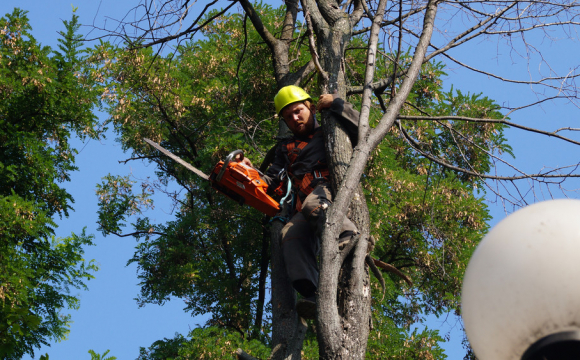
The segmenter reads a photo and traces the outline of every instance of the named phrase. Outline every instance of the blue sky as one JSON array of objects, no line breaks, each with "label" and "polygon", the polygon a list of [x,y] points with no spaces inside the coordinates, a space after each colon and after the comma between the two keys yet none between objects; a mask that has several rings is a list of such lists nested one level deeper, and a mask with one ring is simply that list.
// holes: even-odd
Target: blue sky
[{"label": "blue sky", "polygon": [[[139,292],[135,266],[126,266],[126,262],[133,254],[135,241],[129,238],[103,237],[96,229],[97,199],[94,186],[108,173],[125,175],[130,174],[136,178],[147,178],[154,170],[136,162],[123,165],[118,162],[128,157],[114,140],[114,136],[110,135],[106,140],[78,144],[79,154],[77,158],[78,171],[72,174],[72,181],[66,185],[75,200],[75,212],[67,219],[60,220],[57,235],[66,236],[72,232],[79,232],[86,225],[88,233],[96,234],[96,246],[86,249],[86,259],[96,259],[101,269],[88,284],[89,291],[80,293],[81,309],[72,313],[72,326],[68,340],[45,347],[36,353],[36,358],[47,352],[51,359],[90,359],[89,348],[101,354],[107,349],[120,360],[137,358],[139,346],[148,346],[154,341],[165,337],[172,338],[176,332],[187,334],[189,330],[205,322],[205,318],[193,318],[182,311],[183,303],[177,299],[163,306],[150,305],[139,309],[134,299]],[[111,25],[113,19],[122,17],[138,1],[86,0],[73,2],[57,0],[3,0],[0,9],[2,15],[17,7],[28,10],[34,37],[44,45],[56,47],[57,31],[63,30],[62,20],[70,20],[73,5],[77,8],[81,23],[102,25],[105,20]],[[564,165],[575,161],[579,153],[574,146],[521,131],[509,131],[508,136],[517,156],[516,166],[531,172],[539,172],[544,165],[551,166]],[[445,85],[473,93],[482,92],[502,105],[517,106],[533,100],[534,96],[529,87],[506,85],[482,75],[474,75],[449,63]],[[500,72],[508,77],[526,78],[528,66],[525,62],[495,43],[476,41],[456,51],[454,55],[475,65]],[[580,128],[577,109],[572,103],[545,103],[541,108],[524,110],[511,116],[512,120],[526,125],[550,129],[566,126]],[[566,60],[579,58],[578,47],[563,41],[548,48],[546,56],[551,58],[553,66],[566,70],[569,66]],[[551,193],[542,187],[522,184],[521,188],[527,191],[529,201],[565,196],[556,189]],[[169,204],[157,203],[155,210],[147,215],[160,222],[172,217]],[[440,327],[443,334],[458,327],[457,318],[430,320],[430,326]],[[445,346],[450,359],[462,359],[461,338]],[[503,207],[494,205],[495,199],[490,195],[493,224],[505,216]],[[82,27],[83,35],[89,31],[89,27]],[[570,188],[578,188],[577,184],[571,183]],[[511,175],[515,171],[509,170],[505,175]]]}]

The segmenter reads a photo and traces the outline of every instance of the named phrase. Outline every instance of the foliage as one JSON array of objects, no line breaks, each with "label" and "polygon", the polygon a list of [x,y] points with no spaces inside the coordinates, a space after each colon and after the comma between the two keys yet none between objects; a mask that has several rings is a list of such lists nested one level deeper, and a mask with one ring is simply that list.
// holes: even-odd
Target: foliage
[{"label": "foliage", "polygon": [[258,340],[247,340],[238,332],[216,327],[209,327],[194,329],[187,338],[177,333],[173,339],[167,339],[156,341],[148,349],[140,348],[140,355],[137,360],[162,360],[171,359],[178,360],[209,359],[207,360],[235,359],[235,353],[236,349],[241,348],[248,354],[257,358],[267,358],[270,353],[270,349]]},{"label": "foliage", "polygon": [[79,35],[75,34],[79,26],[76,15],[64,23],[66,30],[59,42],[59,52],[40,46],[32,36],[25,11],[16,9],[0,20],[0,359],[15,359],[33,351],[49,340],[61,340],[66,337],[70,316],[62,313],[65,308],[76,309],[79,305],[78,297],[71,295],[71,289],[85,288],[85,281],[91,279],[96,265],[83,259],[83,247],[92,244],[93,237],[82,232],[63,238],[54,238],[54,216],[67,216],[74,200],[59,184],[69,180],[70,172],[76,170],[74,163],[75,150],[69,145],[69,138],[74,133],[82,139],[97,136],[95,129],[97,123],[91,109],[96,103],[95,89],[82,76]]},{"label": "foliage", "polygon": [[91,356],[91,360],[114,360],[118,359],[114,356],[112,356],[106,357],[106,356],[110,351],[111,350],[106,350],[103,354],[99,354],[94,351],[92,349],[88,351]]},{"label": "foliage", "polygon": [[[376,149],[369,162],[364,182],[371,219],[371,231],[378,240],[372,255],[380,260],[393,265],[410,276],[414,284],[413,289],[402,286],[391,287],[384,302],[373,307],[375,316],[387,316],[398,329],[409,329],[410,324],[423,323],[425,315],[433,314],[439,316],[448,312],[460,313],[461,280],[471,254],[487,230],[490,217],[482,196],[484,192],[479,178],[450,170],[422,156],[411,148],[407,138],[411,137],[420,144],[421,151],[445,158],[448,164],[470,168],[477,172],[486,173],[493,167],[492,156],[502,152],[510,153],[511,149],[503,136],[504,125],[487,123],[467,123],[463,121],[448,120],[444,121],[401,121]],[[498,105],[486,97],[479,95],[465,95],[455,90],[443,91],[440,78],[443,74],[441,64],[426,64],[402,115],[416,115],[419,109],[433,116],[459,116],[494,119],[502,118]],[[433,344],[433,339],[441,341],[439,335],[426,329],[422,334],[405,334],[405,342],[414,339],[416,344]],[[434,358],[441,356],[439,348],[423,349]],[[369,339],[369,349],[379,336],[375,331]],[[390,281],[401,284],[402,280],[390,275]],[[414,346],[405,345],[399,349],[409,349]],[[432,358],[423,353],[419,358]]]},{"label": "foliage", "polygon": [[[485,149],[509,150],[502,136],[502,125],[482,125],[437,123],[432,121],[406,123],[391,133],[376,150],[370,162],[365,183],[373,226],[372,231],[383,241],[378,241],[374,254],[380,259],[410,273],[415,283],[420,284],[414,296],[405,295],[420,303],[413,305],[415,311],[440,315],[444,309],[459,309],[460,282],[468,260],[475,247],[487,230],[486,222],[490,219],[482,197],[477,195],[479,179],[447,170],[410,150],[409,145],[401,133],[405,132],[421,142],[423,149],[447,158],[452,165],[465,160],[461,153],[463,144],[458,136],[448,135],[461,126],[464,134],[474,134]],[[457,99],[461,101],[461,106],[486,109],[496,107],[489,99],[463,95],[459,92],[442,92],[439,87],[432,97],[438,99],[430,104],[429,108],[443,115],[455,115]],[[485,173],[491,169],[490,155],[482,150],[470,150],[470,165],[474,170]],[[477,116],[502,117],[498,111],[485,113]],[[458,149],[457,153],[449,148]],[[409,318],[416,318],[416,313]],[[409,107],[411,113],[415,108]]]},{"label": "foliage", "polygon": [[368,359],[446,359],[447,357],[440,345],[444,340],[439,334],[438,330],[432,330],[425,328],[421,331],[416,327],[412,330],[404,326],[397,326],[393,319],[388,316],[389,311],[381,312],[387,308],[381,306],[373,308],[374,328],[369,337],[368,341],[366,357]]},{"label": "foliage", "polygon": [[[195,328],[187,337],[177,333],[173,339],[165,339],[156,341],[148,348],[140,348],[140,354],[137,360],[159,360],[214,359],[218,360],[225,359],[235,359],[235,352],[238,348],[242,349],[248,354],[259,359],[265,359],[270,355],[271,349],[263,343],[257,340],[244,338],[239,332],[233,331],[218,327]],[[318,359],[318,350],[316,342],[311,339],[305,341],[302,353],[302,358],[306,360],[311,360]]]},{"label": "foliage", "polygon": [[141,347],[139,352],[139,356],[136,360],[175,360],[179,358],[179,350],[183,347],[187,340],[183,335],[176,333],[175,337],[171,339],[164,338],[163,340],[157,340],[148,348]]},{"label": "foliage", "polygon": [[[133,225],[133,236],[140,241],[130,262],[137,264],[142,288],[138,303],[162,303],[172,296],[184,298],[192,315],[212,312],[207,328],[195,329],[188,339],[181,336],[156,342],[148,349],[142,349],[140,359],[220,357],[232,353],[243,339],[243,350],[252,349],[251,340],[269,346],[268,306],[264,298],[268,261],[268,225],[257,211],[239,206],[218,194],[185,169],[159,154],[142,141],[143,136],[152,139],[206,173],[231,150],[241,147],[256,164],[275,143],[271,101],[276,89],[270,65],[262,61],[270,56],[268,50],[254,30],[244,25],[244,18],[238,14],[222,15],[208,24],[203,39],[182,44],[173,54],[162,56],[149,49],[121,50],[103,42],[93,50],[94,78],[109,79],[103,100],[110,106],[110,119],[124,148],[131,151],[133,159],[147,159],[158,166],[158,182],[143,183],[141,188],[163,190],[172,178],[181,189],[167,193],[178,207],[174,220],[164,224],[154,224],[146,217],[139,217]],[[373,305],[374,330],[369,340],[367,358],[407,359],[411,358],[446,359],[439,344],[443,339],[435,329],[411,330],[425,315],[459,311],[459,283],[471,252],[487,229],[488,211],[482,199],[481,184],[477,178],[452,171],[431,162],[413,148],[406,139],[414,139],[426,153],[441,155],[451,164],[486,172],[492,170],[491,154],[511,151],[503,136],[503,125],[448,120],[401,122],[401,127],[392,131],[374,153],[363,180],[373,224],[371,230],[377,240],[373,256],[396,266],[411,277],[415,285],[410,289],[398,278],[385,275],[388,290],[383,301],[377,291]],[[437,63],[426,63],[404,110],[405,115],[428,114],[435,116],[501,117],[496,104],[486,97],[442,89],[443,66]],[[151,206],[144,190],[137,196],[131,190],[130,179],[110,175],[100,187],[100,226],[105,233],[117,233],[132,213],[142,216],[140,208]],[[362,76],[365,52],[360,50],[365,39],[353,38],[346,60],[347,76],[354,83]],[[265,5],[256,5],[272,33],[280,32],[282,12]],[[318,353],[315,338],[310,333],[302,358],[316,358]],[[381,103],[389,100],[387,94],[375,99],[372,117],[379,118]],[[293,54],[303,62],[310,54],[298,43]],[[382,60],[378,72],[392,73],[391,64]],[[355,105],[360,101],[356,95],[347,99]],[[266,358],[270,352],[265,351],[254,356]]]},{"label": "foliage", "polygon": [[[132,188],[135,182],[128,177],[106,175],[102,184],[97,184],[96,194],[99,198],[99,230],[102,230],[104,234],[120,232],[124,224],[119,221],[126,215],[133,215],[140,214],[147,208],[152,206],[152,202],[149,196],[154,192],[146,186],[143,186],[141,194],[135,195]],[[106,208],[106,211],[101,210]]]},{"label": "foliage", "polygon": [[[174,220],[166,224],[153,224],[144,216],[134,222],[135,237],[141,240],[130,262],[137,264],[142,287],[139,303],[162,303],[171,296],[183,297],[191,314],[212,313],[210,324],[228,327],[258,337],[269,323],[264,319],[264,310],[269,242],[263,238],[267,227],[260,214],[248,208],[239,206],[217,193],[193,174],[156,152],[141,140],[144,136],[159,142],[166,148],[208,174],[217,161],[236,148],[244,149],[245,155],[255,160],[262,158],[275,143],[273,136],[277,123],[273,121],[269,106],[275,86],[263,61],[267,53],[255,31],[248,31],[247,35],[240,31],[244,19],[238,14],[233,14],[213,23],[205,29],[205,39],[182,44],[175,53],[162,58],[148,49],[124,51],[104,43],[94,49],[94,78],[113,79],[106,86],[103,99],[110,107],[110,121],[114,126],[125,149],[131,149],[135,158],[147,157],[158,164],[158,180],[142,187],[164,191],[164,184],[175,178],[186,194],[170,193],[179,209]],[[130,179],[110,176],[100,186],[100,226],[104,233],[117,233],[127,218],[145,205],[145,197],[137,197],[130,192]],[[236,50],[244,48],[243,56]]]}]

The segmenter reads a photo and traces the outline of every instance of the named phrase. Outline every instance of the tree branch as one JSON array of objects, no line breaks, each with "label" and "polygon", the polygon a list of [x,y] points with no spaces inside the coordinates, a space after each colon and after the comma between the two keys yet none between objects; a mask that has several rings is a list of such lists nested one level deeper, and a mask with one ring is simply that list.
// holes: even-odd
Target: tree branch
[{"label": "tree branch", "polygon": [[369,123],[368,121],[370,113],[372,95],[373,89],[370,87],[375,73],[378,36],[380,28],[380,23],[384,17],[384,13],[387,1],[385,0],[380,0],[376,14],[373,20],[369,42],[367,56],[367,61],[364,82],[363,101],[362,101],[359,124],[359,130],[358,139],[359,143],[367,136],[369,129]]},{"label": "tree branch", "polygon": [[[137,231],[132,233],[126,234],[120,234],[116,232],[111,231],[107,231],[110,233],[119,237],[124,237],[135,236],[145,234],[152,235],[167,236],[167,234],[154,231]],[[102,224],[99,223],[100,226],[103,227]]]},{"label": "tree branch", "polygon": [[328,74],[324,70],[320,64],[318,54],[316,50],[316,46],[314,38],[314,31],[312,27],[310,13],[307,8],[305,10],[305,20],[307,25],[308,31],[309,47],[311,54],[312,60],[323,79],[324,84],[327,84],[329,80]]},{"label": "tree branch", "polygon": [[[412,16],[422,12],[426,9],[426,5],[419,7],[408,12],[404,15],[402,17],[400,16],[391,20],[381,22],[381,26],[382,28],[393,25],[397,23],[402,19],[403,20],[410,18]],[[371,29],[371,27],[366,27],[359,30],[353,31],[353,36],[360,35],[369,32]],[[367,12],[367,16],[370,18],[375,18],[369,13],[371,12]]]},{"label": "tree branch", "polygon": [[240,348],[239,347],[236,351],[236,354],[239,360],[260,360],[250,355],[245,352]]},{"label": "tree branch", "polygon": [[404,129],[401,127],[399,128],[415,151],[419,152],[423,156],[436,163],[449,169],[484,179],[505,180],[511,181],[525,179],[533,179],[539,181],[538,178],[571,178],[580,177],[580,174],[572,174],[571,172],[567,174],[551,174],[551,173],[568,168],[573,168],[575,170],[580,167],[580,163],[578,164],[558,168],[544,173],[532,174],[525,174],[521,176],[497,176],[485,174],[461,168],[445,162],[442,160],[420,149],[420,145],[414,141]]},{"label": "tree branch", "polygon": [[267,43],[270,48],[274,48],[279,40],[274,37],[267,29],[264,25],[260,17],[256,12],[252,4],[247,0],[239,0],[239,1],[248,17],[249,17],[256,30],[263,40]]},{"label": "tree branch", "polygon": [[[450,120],[470,122],[481,123],[491,123],[502,124],[527,131],[536,133],[559,139],[576,145],[580,145],[580,142],[557,134],[561,129],[551,132],[525,126],[502,119],[491,119],[475,118],[459,116],[421,116],[399,115],[397,118],[401,120],[418,121],[424,120],[427,121],[443,121]],[[572,128],[566,128],[570,130]]]}]

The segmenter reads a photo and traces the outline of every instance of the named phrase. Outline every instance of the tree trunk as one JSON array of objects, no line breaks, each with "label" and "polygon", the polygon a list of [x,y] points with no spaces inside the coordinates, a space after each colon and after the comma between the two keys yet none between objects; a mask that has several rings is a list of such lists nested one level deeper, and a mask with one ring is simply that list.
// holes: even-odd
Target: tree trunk
[{"label": "tree trunk", "polygon": [[271,292],[272,296],[272,340],[273,348],[270,360],[283,360],[287,359],[298,360],[301,358],[302,343],[307,329],[306,324],[298,319],[295,309],[296,294],[291,284],[286,271],[280,244],[280,232],[284,225],[281,221],[276,220],[272,223],[271,232],[271,283],[272,288]]},{"label": "tree trunk", "polygon": [[[426,14],[423,34],[407,78],[391,103],[379,126],[363,139],[359,139],[359,144],[353,157],[352,145],[344,129],[331,118],[323,117],[323,127],[326,139],[326,151],[335,198],[327,213],[327,219],[322,239],[318,296],[317,332],[321,359],[364,359],[370,327],[370,281],[364,260],[368,249],[369,213],[359,180],[372,149],[378,144],[393,123],[420,69],[431,34],[437,1],[430,1]],[[346,95],[343,61],[345,49],[351,38],[353,24],[357,23],[363,13],[362,3],[358,2],[356,9],[350,16],[339,9],[334,0],[301,0],[306,20],[316,33],[317,48],[323,73],[322,88],[323,93],[338,93],[343,99]],[[295,295],[285,271],[280,249],[279,234],[283,225],[277,221],[272,227],[272,257],[273,359],[300,358],[300,352],[306,324],[299,323],[294,309]],[[274,57],[275,76],[280,87],[299,82],[313,66],[316,56],[296,73],[290,75],[287,51],[296,10],[293,6],[287,13],[285,22],[287,26],[281,40],[275,39],[265,28],[247,0],[241,0],[241,3],[262,37],[269,45]],[[346,254],[339,249],[337,242],[347,206],[350,210],[350,217],[361,232],[360,240]],[[366,131],[368,127],[368,116],[360,121]],[[369,56],[368,67],[374,68],[374,60]],[[380,11],[376,19],[377,26],[383,19]],[[376,43],[376,31],[371,38]],[[373,77],[370,71],[369,78]]]},{"label": "tree trunk", "polygon": [[[368,212],[364,198],[360,192],[358,196],[356,190],[360,190],[359,181],[372,150],[378,145],[394,122],[418,75],[431,37],[438,1],[432,0],[427,5],[422,33],[406,77],[377,127],[361,138],[352,157],[347,157],[348,142],[343,136],[340,127],[330,122],[324,125],[327,133],[327,153],[331,163],[331,171],[334,175],[335,184],[339,184],[334,203],[329,209],[322,244],[318,319],[320,328],[318,335],[321,359],[364,359],[370,324],[370,296],[369,277],[364,263],[367,247],[366,239],[368,234]],[[356,245],[353,254],[342,254],[336,243],[345,211],[349,204],[355,221],[363,235]],[[375,65],[370,47],[367,67]],[[360,119],[362,125],[368,125],[368,117]],[[371,38],[371,44],[377,41],[377,31]],[[371,71],[365,86],[373,79]],[[344,47],[347,41],[342,41]]]},{"label": "tree trunk", "polygon": [[[341,224],[335,227],[336,231],[332,232],[327,226],[323,235],[318,300],[319,311],[318,318],[318,337],[321,359],[364,359],[370,326],[370,280],[364,261],[366,255],[369,220],[368,210],[362,189],[359,184],[351,204],[349,217],[357,226],[362,236],[350,255],[343,260],[337,241]],[[351,28],[349,18],[345,16],[336,22],[327,36],[318,35],[318,50],[321,57],[321,63],[328,75],[328,84],[323,84],[323,90],[332,93],[336,92],[344,99],[346,95],[342,62],[344,50],[350,39]],[[338,191],[343,181],[352,156],[352,145],[348,136],[342,126],[329,116],[323,116],[323,124],[326,140],[326,149],[334,193]],[[333,216],[332,205],[328,212],[327,223],[342,222],[343,217]]]}]

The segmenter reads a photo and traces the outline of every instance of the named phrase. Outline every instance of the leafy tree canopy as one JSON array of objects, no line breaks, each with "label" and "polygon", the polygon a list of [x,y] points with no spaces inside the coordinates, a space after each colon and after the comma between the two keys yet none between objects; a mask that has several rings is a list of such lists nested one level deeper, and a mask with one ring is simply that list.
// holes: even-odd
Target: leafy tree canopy
[{"label": "leafy tree canopy", "polygon": [[83,288],[97,266],[83,259],[83,246],[92,245],[93,237],[82,232],[63,238],[54,237],[54,216],[66,217],[72,209],[73,198],[61,185],[69,179],[70,172],[76,170],[74,163],[76,150],[70,146],[69,139],[73,134],[82,138],[97,138],[97,120],[92,111],[97,102],[96,89],[83,72],[80,36],[76,32],[79,26],[77,16],[73,14],[72,21],[64,21],[65,29],[57,50],[38,44],[34,38],[25,11],[17,9],[0,19],[0,359],[17,359],[51,340],[61,340],[66,337],[70,315],[63,314],[62,310],[79,308],[79,299],[70,293],[73,288]]},{"label": "leafy tree canopy", "polygon": [[[212,312],[207,328],[195,329],[188,338],[178,334],[175,339],[160,340],[142,351],[140,359],[156,359],[167,353],[184,357],[223,358],[225,353],[233,354],[240,341],[256,340],[268,347],[270,343],[270,310],[265,293],[267,283],[269,254],[268,220],[252,209],[239,206],[218,194],[193,174],[156,152],[142,141],[143,137],[151,138],[206,173],[231,150],[241,148],[254,163],[259,163],[276,143],[277,125],[271,101],[277,89],[267,47],[242,15],[234,13],[218,16],[204,28],[205,39],[183,43],[171,54],[163,56],[149,48],[129,50],[102,43],[93,50],[94,72],[107,81],[105,101],[109,105],[110,119],[124,148],[132,152],[132,159],[145,159],[156,164],[158,179],[140,184],[142,192],[133,192],[130,178],[110,175],[99,187],[101,231],[118,234],[131,215],[137,215],[130,234],[139,240],[132,262],[137,264],[142,288],[139,303],[162,303],[172,296],[184,298],[192,315]],[[413,286],[408,286],[396,275],[384,273],[385,289],[384,296],[378,282],[373,287],[373,330],[369,338],[367,357],[397,359],[422,358],[445,359],[439,344],[443,339],[436,330],[411,331],[411,325],[424,322],[425,315],[459,311],[460,280],[473,250],[486,231],[489,218],[480,179],[444,168],[422,156],[420,149],[443,156],[448,163],[485,173],[492,169],[491,153],[511,152],[503,135],[504,125],[493,123],[469,123],[450,120],[436,121],[399,121],[375,151],[362,179],[371,215],[371,232],[376,240],[373,257],[394,265],[412,279]],[[402,113],[406,115],[467,116],[494,119],[503,117],[494,101],[482,95],[464,94],[457,90],[444,91],[441,78],[445,75],[441,63],[425,63]],[[174,220],[164,224],[153,224],[141,211],[151,206],[149,195],[154,191],[164,191],[174,200],[177,211]],[[354,37],[346,54],[347,79],[359,79],[364,75],[365,38]],[[283,10],[257,3],[257,7],[271,33],[281,32]],[[303,64],[310,54],[302,32],[289,55]],[[304,346],[303,358],[317,358],[316,338],[310,334]],[[380,118],[382,102],[390,99],[375,98],[372,111],[375,121]],[[317,84],[314,78],[303,84],[312,95],[316,95]],[[376,70],[391,74],[390,63],[383,61]],[[178,190],[169,192],[165,186],[172,178],[178,183]],[[361,99],[354,94],[348,100],[358,106]],[[260,350],[252,355],[264,358]],[[245,344],[243,349],[252,349],[253,345]]]}]

